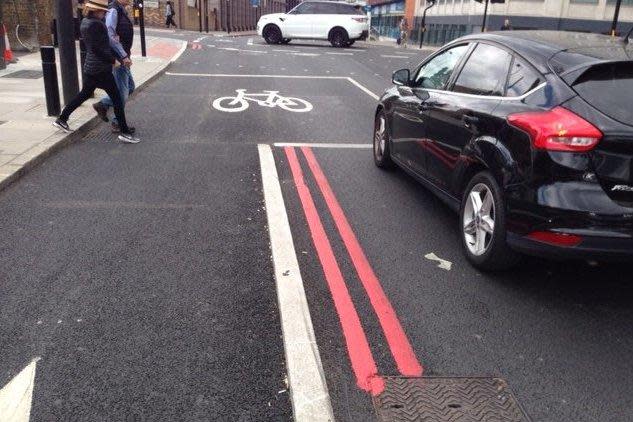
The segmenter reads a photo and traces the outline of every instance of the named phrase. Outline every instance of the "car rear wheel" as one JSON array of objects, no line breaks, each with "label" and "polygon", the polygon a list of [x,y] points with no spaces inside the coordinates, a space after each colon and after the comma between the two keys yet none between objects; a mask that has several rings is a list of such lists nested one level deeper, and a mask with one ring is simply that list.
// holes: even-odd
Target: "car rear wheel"
[{"label": "car rear wheel", "polygon": [[473,177],[465,190],[461,205],[460,219],[463,245],[464,251],[469,261],[476,267],[483,270],[504,270],[513,266],[519,261],[519,255],[508,247],[506,240],[505,207],[500,187],[490,172],[484,170]]},{"label": "car rear wheel", "polygon": [[347,46],[349,42],[348,34],[344,29],[340,28],[336,28],[331,31],[329,38],[332,46],[339,48]]},{"label": "car rear wheel", "polygon": [[373,145],[373,153],[375,165],[381,168],[388,169],[393,168],[394,164],[391,158],[390,151],[390,143],[387,125],[386,117],[383,111],[381,111],[376,115],[375,122]]},{"label": "car rear wheel", "polygon": [[275,25],[269,25],[264,29],[263,36],[266,43],[271,44],[279,44],[282,40],[282,35],[280,29]]}]

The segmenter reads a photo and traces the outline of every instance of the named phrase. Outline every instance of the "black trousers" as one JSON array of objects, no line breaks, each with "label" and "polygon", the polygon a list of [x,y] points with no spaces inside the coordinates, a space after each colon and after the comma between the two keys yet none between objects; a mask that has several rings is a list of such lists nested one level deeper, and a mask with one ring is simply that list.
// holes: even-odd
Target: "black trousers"
[{"label": "black trousers", "polygon": [[60,116],[60,120],[67,121],[71,114],[88,99],[91,98],[96,88],[100,88],[104,90],[112,100],[114,107],[114,112],[122,133],[128,133],[129,131],[125,116],[123,103],[112,72],[105,72],[95,75],[83,74],[83,85],[82,89],[65,107]]},{"label": "black trousers", "polygon": [[178,27],[177,26],[174,21],[172,15],[170,15],[166,17],[166,27],[169,28],[172,24],[174,27]]}]

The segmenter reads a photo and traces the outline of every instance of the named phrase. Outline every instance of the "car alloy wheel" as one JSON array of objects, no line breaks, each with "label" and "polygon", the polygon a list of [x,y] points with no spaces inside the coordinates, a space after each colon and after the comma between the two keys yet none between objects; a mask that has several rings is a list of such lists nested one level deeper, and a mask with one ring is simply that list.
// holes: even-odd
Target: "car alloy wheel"
[{"label": "car alloy wheel", "polygon": [[472,254],[476,256],[481,256],[488,250],[493,238],[495,226],[495,205],[493,195],[490,189],[483,183],[479,183],[472,188],[468,196],[463,215],[463,229],[466,245]]},{"label": "car alloy wheel", "polygon": [[383,168],[390,168],[394,166],[390,155],[390,147],[388,135],[386,118],[384,112],[381,111],[376,115],[373,144],[374,159],[376,166]]},{"label": "car alloy wheel", "polygon": [[264,40],[269,44],[276,44],[280,43],[282,39],[281,32],[276,26],[269,26],[269,27],[265,29]]}]

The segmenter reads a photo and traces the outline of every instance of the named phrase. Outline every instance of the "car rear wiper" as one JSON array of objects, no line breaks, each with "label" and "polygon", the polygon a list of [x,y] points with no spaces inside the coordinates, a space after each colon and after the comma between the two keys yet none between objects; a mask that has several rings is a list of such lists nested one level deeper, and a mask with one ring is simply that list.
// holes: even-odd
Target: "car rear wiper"
[{"label": "car rear wiper", "polygon": [[628,44],[629,43],[629,39],[633,32],[633,26],[624,37],[622,40],[624,44]]}]

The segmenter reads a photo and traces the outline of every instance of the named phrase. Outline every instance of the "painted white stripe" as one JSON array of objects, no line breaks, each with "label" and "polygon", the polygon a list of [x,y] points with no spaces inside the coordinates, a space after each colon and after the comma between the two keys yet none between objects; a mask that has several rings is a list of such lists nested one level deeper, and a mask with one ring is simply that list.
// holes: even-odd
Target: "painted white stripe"
[{"label": "painted white stripe", "polygon": [[323,148],[346,149],[371,149],[373,144],[350,143],[352,144],[338,143],[300,143],[296,142],[292,143],[285,142],[272,144],[276,147],[284,147],[288,146],[293,147],[300,147]]},{"label": "painted white stripe", "polygon": [[36,358],[0,390],[0,421],[17,422],[27,422],[29,421],[32,402],[32,398],[35,379],[36,364],[39,358]]},{"label": "painted white stripe", "polygon": [[299,53],[301,52],[297,50],[281,49],[274,49],[271,51],[277,52],[294,53]]},{"label": "painted white stripe", "polygon": [[370,96],[375,100],[379,100],[380,97],[358,82],[354,79],[350,77],[348,78],[347,78],[351,83],[359,88]]},{"label": "painted white stripe", "polygon": [[374,99],[378,100],[380,97],[361,84],[351,77],[335,76],[298,75],[278,75],[262,74],[258,75],[248,74],[216,74],[194,73],[187,73],[167,72],[164,74],[171,76],[196,77],[222,77],[245,78],[269,78],[302,79],[313,79],[336,80],[346,80],[353,84]]},{"label": "painted white stripe", "polygon": [[198,38],[193,41],[194,43],[198,43],[202,41],[208,37],[206,36],[202,36]]},{"label": "painted white stripe", "polygon": [[187,47],[187,44],[189,44],[185,41],[183,41],[180,49],[177,53],[171,60],[170,62],[173,63],[179,59],[182,54],[183,54]]},{"label": "painted white stripe", "polygon": [[229,47],[218,47],[219,50],[234,51],[240,52],[255,53],[268,53],[267,51],[255,50],[248,50],[235,48]]},{"label": "painted white stripe", "polygon": [[250,37],[247,41],[247,45],[253,45],[253,39],[251,38]]},{"label": "painted white stripe", "polygon": [[320,56],[320,54],[312,53],[303,53],[299,52],[297,53],[290,53],[288,54],[299,56],[313,57]]},{"label": "painted white stripe", "polygon": [[406,59],[410,58],[408,56],[394,55],[381,55],[381,57],[386,58],[397,58]]},{"label": "painted white stripe", "polygon": [[334,417],[318,347],[316,340],[291,232],[273,155],[270,146],[260,144],[258,147],[267,217],[273,259],[279,309],[283,336],[290,393],[295,422],[334,421]]},{"label": "painted white stripe", "polygon": [[215,48],[217,46],[214,44],[206,44],[206,46],[211,48]]},{"label": "painted white stripe", "polygon": [[355,55],[353,53],[335,52],[327,52],[324,54],[329,55],[340,55],[351,56]]}]

